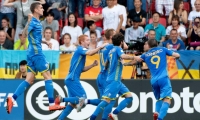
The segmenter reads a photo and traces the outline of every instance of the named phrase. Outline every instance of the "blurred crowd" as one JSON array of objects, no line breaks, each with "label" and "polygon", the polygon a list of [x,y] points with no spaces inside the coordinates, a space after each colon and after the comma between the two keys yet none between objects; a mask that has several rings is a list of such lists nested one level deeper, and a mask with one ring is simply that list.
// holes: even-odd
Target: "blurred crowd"
[{"label": "blurred crowd", "polygon": [[[200,50],[200,0],[182,1],[184,0],[45,0],[37,0],[43,4],[44,14],[41,18],[41,23],[43,27],[43,39],[52,43],[52,48],[47,48],[49,47],[42,43],[42,50],[74,51],[78,45],[77,40],[78,37],[83,34],[88,35],[91,41],[89,49],[93,49],[103,44],[106,39],[104,35],[107,29],[114,29],[117,33],[120,32],[124,35],[124,40],[129,46],[129,50],[141,49],[133,46],[140,46],[142,49],[142,43],[144,43],[146,39],[156,39],[160,46],[167,47],[168,49],[179,50]],[[22,31],[25,26],[27,21],[27,17],[30,12],[30,6],[35,0],[0,0],[0,50],[26,50],[28,47],[28,39],[22,35]]]}]

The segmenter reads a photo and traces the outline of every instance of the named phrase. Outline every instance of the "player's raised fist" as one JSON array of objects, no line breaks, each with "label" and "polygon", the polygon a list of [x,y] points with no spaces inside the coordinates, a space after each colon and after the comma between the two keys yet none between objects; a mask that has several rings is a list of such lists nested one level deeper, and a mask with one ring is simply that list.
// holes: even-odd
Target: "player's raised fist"
[{"label": "player's raised fist", "polygon": [[96,59],[93,63],[93,66],[98,66],[98,61]]}]

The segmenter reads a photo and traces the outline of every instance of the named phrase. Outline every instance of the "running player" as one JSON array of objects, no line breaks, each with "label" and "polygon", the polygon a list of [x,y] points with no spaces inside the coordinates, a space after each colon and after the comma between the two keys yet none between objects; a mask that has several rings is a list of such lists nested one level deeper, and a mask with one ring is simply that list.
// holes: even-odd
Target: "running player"
[{"label": "running player", "polygon": [[[118,33],[119,34],[114,35],[112,39],[112,42],[114,46],[112,50],[110,51],[108,59],[109,63],[108,76],[106,82],[107,80],[107,85],[105,90],[103,96],[102,95],[103,100],[97,107],[95,111],[92,115],[90,119],[91,120],[95,120],[98,115],[101,111],[103,109],[112,101],[115,100],[117,94],[123,95],[122,94],[122,93],[126,93],[130,91],[121,83],[121,77],[123,66],[121,62],[121,59],[133,60],[134,59],[140,60],[140,58],[136,56],[131,56],[124,54],[123,50],[122,50],[124,43],[124,37],[122,34]],[[126,107],[126,105],[130,103],[131,100],[132,102],[132,96],[128,97],[127,95],[128,101],[127,98],[119,108],[121,109],[115,111],[118,112],[122,109]],[[111,108],[114,106],[108,106]]]},{"label": "running player", "polygon": [[35,76],[35,75],[37,71],[41,72],[45,80],[45,87],[47,94],[49,102],[49,110],[52,111],[64,109],[65,107],[58,104],[56,104],[56,99],[54,103],[54,90],[53,86],[52,79],[49,69],[49,64],[46,60],[44,55],[42,52],[41,43],[43,42],[49,46],[50,48],[51,46],[50,42],[42,41],[42,26],[39,20],[39,18],[42,14],[43,16],[43,10],[44,12],[42,5],[38,2],[36,2],[31,4],[30,9],[33,15],[29,15],[29,22],[26,27],[25,30],[29,29],[28,30],[28,36],[29,44],[27,52],[28,72],[27,75],[26,80],[21,83],[18,87],[14,93],[12,97],[8,97],[7,100],[7,110],[8,114],[10,114],[13,106],[13,102],[33,83]]},{"label": "running player", "polygon": [[[147,65],[150,70],[151,76],[151,85],[153,89],[154,95],[157,100],[156,105],[156,109],[154,115],[153,114],[154,120],[163,120],[166,115],[171,102],[172,87],[168,76],[167,67],[167,60],[166,55],[176,57],[174,58],[179,58],[180,56],[179,54],[169,50],[163,47],[157,47],[157,43],[156,40],[152,39],[151,39],[147,41],[144,46],[144,51],[148,51],[146,53],[142,54],[141,58],[142,58],[144,62],[146,62]],[[125,65],[131,65],[131,62],[130,62]]]},{"label": "running player", "polygon": [[101,46],[97,48],[92,50],[88,50],[90,42],[90,41],[87,35],[81,35],[80,37],[79,35],[78,41],[80,45],[81,46],[78,46],[72,57],[70,65],[69,73],[66,78],[65,80],[65,84],[68,90],[68,98],[63,98],[59,95],[57,98],[61,101],[59,102],[68,102],[71,104],[68,104],[59,117],[58,120],[64,120],[71,112],[74,108],[77,108],[77,112],[80,112],[81,108],[84,107],[84,102],[87,97],[85,91],[82,86],[80,82],[80,77],[81,73],[86,71],[92,68],[93,67],[98,65],[98,63],[96,60],[92,65],[84,67],[86,66],[85,65],[86,55],[90,55],[91,56],[97,53],[100,49],[104,48],[107,44],[108,43],[105,43]]},{"label": "running player", "polygon": [[105,64],[107,60],[109,52],[113,47],[112,41],[112,37],[115,33],[115,30],[113,29],[108,29],[105,31],[105,35],[106,39],[105,43],[110,43],[104,47],[104,48],[99,51],[100,65],[100,72],[97,78],[96,83],[97,81],[97,86],[99,91],[100,97],[100,99],[87,99],[85,100],[85,104],[90,104],[95,105],[97,106],[101,101],[102,96],[104,92],[106,85],[107,85],[106,82],[108,72],[105,68]]}]

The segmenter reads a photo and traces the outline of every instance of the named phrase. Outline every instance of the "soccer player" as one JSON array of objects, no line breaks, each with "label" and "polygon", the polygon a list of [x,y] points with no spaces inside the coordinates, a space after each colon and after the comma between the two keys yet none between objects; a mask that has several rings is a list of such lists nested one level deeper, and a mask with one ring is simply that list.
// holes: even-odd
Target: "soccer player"
[{"label": "soccer player", "polygon": [[[112,42],[114,46],[112,50],[110,50],[108,60],[106,63],[106,67],[108,62],[109,63],[108,75],[107,80],[106,79],[107,84],[106,88],[102,97],[103,98],[102,102],[98,105],[95,111],[92,115],[90,119],[91,120],[95,120],[98,115],[101,111],[103,109],[111,102],[114,100],[115,100],[117,94],[122,95],[125,93],[129,92],[128,88],[121,82],[121,77],[123,66],[121,60],[122,59],[132,60],[135,59],[139,60],[141,59],[137,56],[131,56],[124,54],[123,50],[122,50],[124,43],[124,37],[122,34],[118,33],[119,34],[114,35],[112,39]],[[121,105],[118,106],[119,108],[115,110],[116,115],[117,114],[131,102],[133,98],[131,97],[133,96],[127,96],[127,99],[124,100]],[[108,106],[111,108],[114,106],[110,105]],[[112,119],[117,119],[117,117]]]},{"label": "soccer player", "polygon": [[88,50],[90,42],[90,40],[87,35],[81,35],[80,37],[79,35],[78,41],[80,45],[81,46],[78,46],[72,57],[70,64],[69,74],[67,76],[65,80],[65,84],[68,90],[68,98],[63,98],[59,95],[57,98],[61,101],[59,102],[68,102],[71,104],[68,104],[59,117],[58,120],[64,120],[66,116],[68,116],[74,108],[77,108],[77,112],[80,112],[81,108],[84,107],[84,102],[87,97],[85,91],[82,86],[80,82],[80,77],[81,73],[87,71],[93,67],[98,65],[98,63],[96,60],[92,65],[84,67],[86,66],[85,65],[86,55],[90,55],[91,56],[97,53],[100,49],[104,48],[107,44],[108,43],[105,43],[101,46],[97,48],[92,50]]},{"label": "soccer player", "polygon": [[64,106],[60,106],[56,101],[57,101],[56,99],[54,103],[54,90],[53,86],[52,79],[49,69],[49,64],[46,60],[44,55],[42,52],[41,43],[43,42],[49,46],[51,46],[50,42],[42,41],[42,26],[39,20],[39,18],[42,14],[43,16],[43,11],[44,11],[42,6],[41,3],[37,2],[34,3],[32,3],[30,9],[33,15],[29,15],[29,22],[26,27],[25,30],[26,31],[27,30],[28,37],[29,43],[27,56],[27,60],[28,64],[27,63],[28,68],[28,72],[26,78],[26,80],[21,83],[18,87],[14,93],[12,97],[8,97],[7,100],[7,110],[8,114],[10,114],[13,106],[13,102],[33,83],[35,76],[35,75],[37,71],[41,72],[45,80],[45,87],[47,94],[49,102],[49,110],[51,111],[60,110],[65,108]]},{"label": "soccer player", "polygon": [[[153,116],[154,118],[154,120],[163,120],[166,115],[171,102],[172,87],[168,76],[167,67],[167,60],[166,55],[176,57],[174,58],[179,58],[180,56],[179,54],[169,50],[163,47],[157,47],[157,42],[155,39],[151,39],[147,41],[144,46],[144,51],[148,51],[146,53],[142,54],[141,58],[145,61],[147,65],[150,70],[151,76],[151,86],[152,86],[155,98],[157,99],[155,112]],[[130,65],[130,62],[129,64],[126,65]]]}]

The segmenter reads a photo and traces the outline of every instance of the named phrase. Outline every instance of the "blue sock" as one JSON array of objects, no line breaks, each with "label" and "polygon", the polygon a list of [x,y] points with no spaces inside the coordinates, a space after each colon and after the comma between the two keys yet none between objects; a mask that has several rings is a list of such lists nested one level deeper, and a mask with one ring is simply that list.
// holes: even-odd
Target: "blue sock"
[{"label": "blue sock", "polygon": [[91,120],[95,120],[95,119],[98,115],[108,104],[107,102],[103,100],[97,107],[93,114],[92,115],[90,119]]},{"label": "blue sock", "polygon": [[88,103],[86,104],[91,104],[96,106],[102,101],[99,99],[88,99]]},{"label": "blue sock", "polygon": [[114,100],[112,100],[105,108],[103,112],[102,119],[103,120],[103,119],[107,120],[108,116],[111,112],[112,111],[112,107],[113,107],[116,101]]},{"label": "blue sock", "polygon": [[65,120],[65,119],[71,112],[74,108],[70,105],[67,105],[66,107],[61,114],[58,119],[59,120]]},{"label": "blue sock", "polygon": [[90,117],[90,120],[95,120],[97,116],[93,115]]},{"label": "blue sock", "polygon": [[12,97],[14,97],[12,98],[16,100],[26,89],[27,88],[31,85],[26,81],[24,80],[18,87]]},{"label": "blue sock", "polygon": [[160,110],[158,118],[162,120],[162,118],[163,120],[166,115],[168,110],[168,109],[170,105],[169,103],[165,102],[164,101]]},{"label": "blue sock", "polygon": [[54,103],[54,91],[53,84],[52,80],[46,80],[45,83],[45,87],[47,94],[49,102],[50,103]]},{"label": "blue sock", "polygon": [[102,120],[108,120],[103,118],[102,118]]},{"label": "blue sock", "polygon": [[63,98],[63,102],[69,102],[73,104],[78,104],[79,103],[79,99],[76,97],[70,97],[68,98]]},{"label": "blue sock", "polygon": [[159,118],[158,118],[158,120],[164,120]]},{"label": "blue sock", "polygon": [[125,98],[122,102],[121,101],[117,108],[113,111],[113,114],[117,114],[126,107],[127,107],[128,104],[132,102],[133,98],[134,97],[129,97]]},{"label": "blue sock", "polygon": [[162,107],[163,101],[162,100],[158,100],[156,103],[156,107],[155,112],[159,113],[160,111],[161,105]]}]

